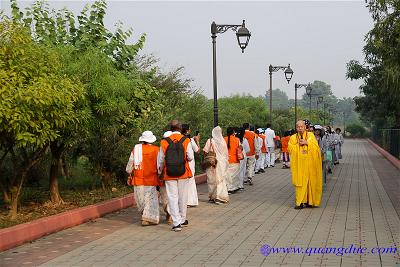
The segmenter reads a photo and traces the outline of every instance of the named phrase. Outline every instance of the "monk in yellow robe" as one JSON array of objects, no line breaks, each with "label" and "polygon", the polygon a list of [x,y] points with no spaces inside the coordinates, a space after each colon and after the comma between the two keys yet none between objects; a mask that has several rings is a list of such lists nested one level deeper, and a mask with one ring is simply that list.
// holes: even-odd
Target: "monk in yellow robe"
[{"label": "monk in yellow robe", "polygon": [[295,209],[301,209],[304,207],[314,207],[319,206],[322,194],[322,165],[320,149],[316,139],[313,133],[306,131],[306,126],[304,121],[298,121],[296,124],[297,133],[291,136],[288,145],[288,151],[290,154],[290,163],[292,175],[292,182],[295,187],[296,197],[296,204]]}]

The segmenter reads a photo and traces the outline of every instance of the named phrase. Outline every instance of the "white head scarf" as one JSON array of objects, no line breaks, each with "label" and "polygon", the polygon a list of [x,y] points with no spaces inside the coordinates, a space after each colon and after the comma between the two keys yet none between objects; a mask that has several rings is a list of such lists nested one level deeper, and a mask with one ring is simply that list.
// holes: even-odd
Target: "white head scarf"
[{"label": "white head scarf", "polygon": [[212,130],[212,142],[213,148],[216,154],[218,161],[221,157],[221,159],[225,158],[228,159],[228,150],[227,145],[223,137],[222,133],[222,129],[218,126]]},{"label": "white head scarf", "polygon": [[212,143],[213,149],[216,154],[217,160],[216,171],[215,169],[216,179],[217,183],[220,183],[222,181],[226,181],[229,177],[228,166],[229,168],[228,155],[228,150],[227,145],[222,135],[222,129],[218,126],[212,130]]}]

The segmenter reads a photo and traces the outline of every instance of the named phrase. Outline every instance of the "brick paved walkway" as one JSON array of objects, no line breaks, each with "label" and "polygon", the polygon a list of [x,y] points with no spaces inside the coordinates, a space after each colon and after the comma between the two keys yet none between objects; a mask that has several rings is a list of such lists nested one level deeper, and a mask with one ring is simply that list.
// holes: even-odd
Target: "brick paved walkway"
[{"label": "brick paved walkway", "polygon": [[377,255],[370,254],[337,256],[332,254],[271,254],[267,257],[260,254],[260,248],[265,244],[277,247],[348,247],[352,245],[370,248],[377,247],[400,247],[400,221],[397,211],[400,205],[397,197],[399,190],[389,190],[398,184],[400,177],[399,171],[389,164],[382,166],[387,162],[380,162],[381,156],[366,141],[356,140],[346,140],[343,153],[344,157],[341,164],[336,167],[333,176],[329,177],[320,208],[298,210],[294,210],[294,191],[290,181],[289,170],[281,169],[279,165],[256,177],[254,186],[247,186],[245,191],[231,196],[231,203],[219,206],[207,203],[206,185],[199,186],[200,206],[188,210],[190,226],[177,233],[170,231],[170,227],[164,222],[159,226],[141,227],[137,211],[131,208],[107,216],[92,222],[59,232],[34,242],[0,254],[0,266],[30,266],[43,264],[43,266],[188,266],[280,266],[394,266],[400,263],[400,253]]}]

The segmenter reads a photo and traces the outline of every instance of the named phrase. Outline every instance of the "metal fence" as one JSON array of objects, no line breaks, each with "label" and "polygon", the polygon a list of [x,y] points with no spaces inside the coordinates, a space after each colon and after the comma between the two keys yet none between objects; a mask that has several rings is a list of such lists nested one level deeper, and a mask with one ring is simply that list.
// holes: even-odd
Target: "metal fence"
[{"label": "metal fence", "polygon": [[373,141],[379,145],[391,154],[397,158],[400,159],[400,129],[373,129],[372,133],[372,137]]}]

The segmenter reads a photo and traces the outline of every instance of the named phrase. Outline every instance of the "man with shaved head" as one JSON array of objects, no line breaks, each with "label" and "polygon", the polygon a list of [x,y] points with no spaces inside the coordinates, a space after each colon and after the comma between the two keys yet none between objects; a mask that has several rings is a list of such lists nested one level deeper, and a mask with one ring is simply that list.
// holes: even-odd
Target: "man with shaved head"
[{"label": "man with shaved head", "polygon": [[300,120],[296,124],[297,133],[291,136],[288,145],[288,149],[290,156],[290,163],[292,175],[292,182],[295,187],[296,195],[296,200],[295,209],[301,209],[305,207],[315,207],[319,206],[322,194],[322,165],[320,148],[319,148],[318,143],[313,133],[306,130],[306,125],[304,121]]}]

